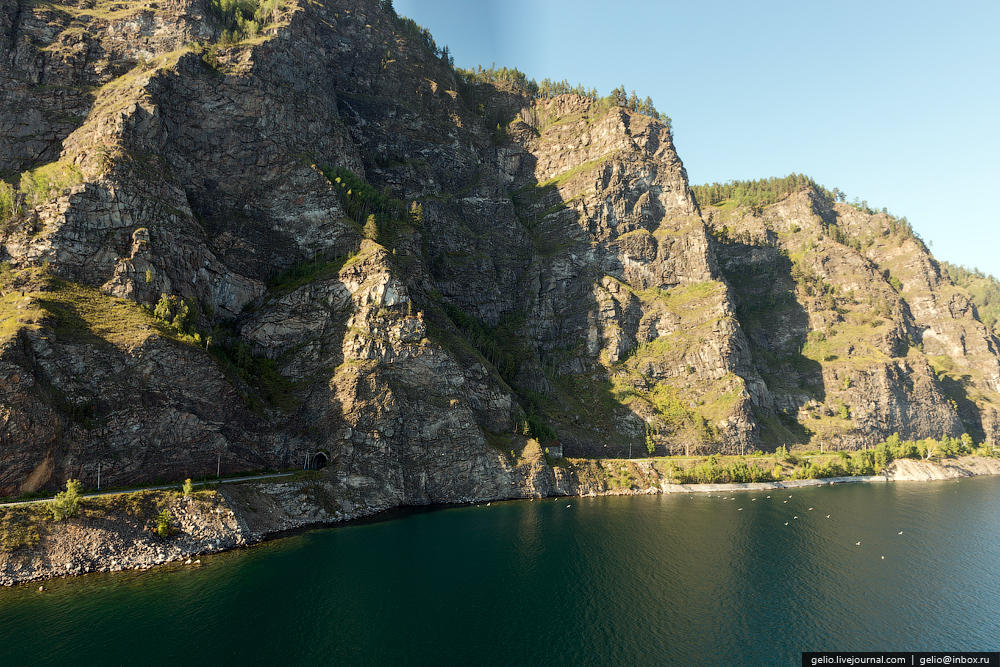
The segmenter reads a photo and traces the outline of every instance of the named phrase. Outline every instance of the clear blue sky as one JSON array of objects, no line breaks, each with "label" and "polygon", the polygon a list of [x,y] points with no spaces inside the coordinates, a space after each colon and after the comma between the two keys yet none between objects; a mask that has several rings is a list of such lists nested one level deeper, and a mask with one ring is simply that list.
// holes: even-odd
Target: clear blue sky
[{"label": "clear blue sky", "polygon": [[458,66],[513,65],[535,78],[567,79],[606,94],[619,83],[651,97],[659,110],[672,117],[675,141],[692,183],[803,173],[828,186],[908,218],[939,259],[975,266],[1000,277],[1000,134],[1000,2],[878,1],[799,2],[587,0],[395,0],[396,10],[430,29],[439,45],[448,45]]}]

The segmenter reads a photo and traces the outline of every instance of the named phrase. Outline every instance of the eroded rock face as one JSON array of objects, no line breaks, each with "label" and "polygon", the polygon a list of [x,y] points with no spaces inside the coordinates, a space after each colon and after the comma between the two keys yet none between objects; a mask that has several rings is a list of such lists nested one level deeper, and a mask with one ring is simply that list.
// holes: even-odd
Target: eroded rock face
[{"label": "eroded rock face", "polygon": [[904,437],[997,433],[998,344],[975,318],[974,309],[917,242],[882,233],[885,221],[805,190],[763,210],[699,210],[667,127],[649,116],[570,94],[538,101],[495,85],[467,82],[377,2],[286,2],[255,39],[227,45],[217,43],[223,29],[200,2],[48,5],[1,0],[0,5],[0,172],[22,187],[23,210],[0,224],[0,258],[7,263],[0,298],[0,491],[11,493],[58,486],[70,476],[116,485],[224,471],[330,464],[338,493],[367,512],[397,505],[539,495],[558,488],[558,474],[522,433],[559,438],[566,456],[730,452],[819,438],[832,447],[857,448],[897,431]]}]

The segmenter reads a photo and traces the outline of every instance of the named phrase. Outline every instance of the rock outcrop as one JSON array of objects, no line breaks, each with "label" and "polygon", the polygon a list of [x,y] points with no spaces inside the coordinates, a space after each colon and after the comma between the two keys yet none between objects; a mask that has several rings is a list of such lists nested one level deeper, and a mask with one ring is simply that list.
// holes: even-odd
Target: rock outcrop
[{"label": "rock outcrop", "polygon": [[570,95],[536,99],[519,88],[465,77],[437,54],[425,33],[375,0],[269,3],[252,28],[232,25],[210,0],[142,2],[0,0],[0,205],[0,334],[0,494],[56,489],[68,476],[115,485],[269,468],[329,467],[333,496],[374,511],[400,505],[532,496],[559,487],[559,472],[524,436],[559,442],[566,456],[736,452],[813,440],[834,448],[858,449],[896,432],[907,438],[972,435],[995,442],[1000,428],[1000,358],[997,341],[918,240],[892,231],[888,217],[862,213],[809,187],[765,208],[698,207],[665,123],[611,102]]}]

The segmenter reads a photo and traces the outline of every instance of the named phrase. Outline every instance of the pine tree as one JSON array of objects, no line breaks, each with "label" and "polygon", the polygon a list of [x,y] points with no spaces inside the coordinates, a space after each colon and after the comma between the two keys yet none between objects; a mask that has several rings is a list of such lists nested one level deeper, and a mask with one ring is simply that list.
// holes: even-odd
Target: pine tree
[{"label": "pine tree", "polygon": [[413,224],[418,225],[418,226],[423,224],[423,213],[422,204],[416,201],[412,201],[410,209],[410,214]]},{"label": "pine tree", "polygon": [[627,99],[625,89],[623,84],[611,91],[615,101],[618,106],[625,106],[627,103]]},{"label": "pine tree", "polygon": [[370,214],[367,218],[366,222],[363,228],[363,235],[364,237],[373,241],[378,242],[378,226],[375,214]]},{"label": "pine tree", "polygon": [[171,322],[173,318],[173,305],[170,298],[166,293],[161,293],[161,296],[157,304],[154,309],[154,317],[165,322]]}]

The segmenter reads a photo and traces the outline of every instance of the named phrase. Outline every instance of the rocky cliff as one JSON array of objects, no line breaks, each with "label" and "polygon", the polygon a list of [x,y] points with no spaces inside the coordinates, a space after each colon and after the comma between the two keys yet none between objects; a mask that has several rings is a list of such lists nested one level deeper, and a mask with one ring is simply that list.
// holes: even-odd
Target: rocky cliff
[{"label": "rocky cliff", "polygon": [[210,1],[0,0],[0,461],[0,492],[11,494],[57,487],[68,477],[120,485],[222,472],[326,465],[330,486],[344,497],[369,499],[371,507],[534,495],[558,477],[539,451],[526,459],[523,434],[561,446],[571,456],[732,452],[810,441],[834,448],[857,448],[897,432],[908,438],[971,434],[997,440],[1000,370],[997,339],[980,323],[966,293],[952,283],[917,239],[892,231],[889,217],[863,213],[808,186],[767,207],[698,206],[665,123],[607,100],[568,95],[540,99],[515,86],[477,81],[456,71],[416,26],[373,0],[249,3],[252,23]]}]

